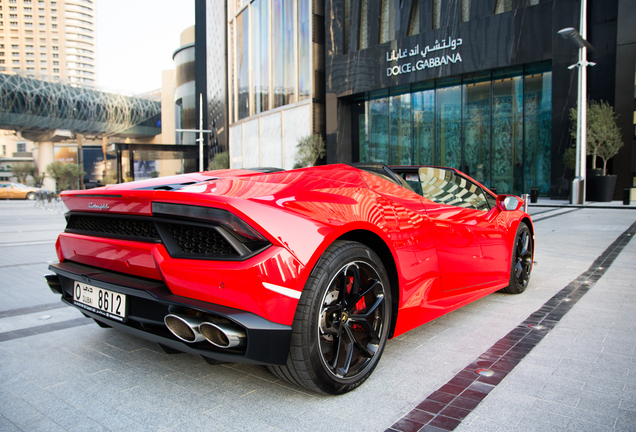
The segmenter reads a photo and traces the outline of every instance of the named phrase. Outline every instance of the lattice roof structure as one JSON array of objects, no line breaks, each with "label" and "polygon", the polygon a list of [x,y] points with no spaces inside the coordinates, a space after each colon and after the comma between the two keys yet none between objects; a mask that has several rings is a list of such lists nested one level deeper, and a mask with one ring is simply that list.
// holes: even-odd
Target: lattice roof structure
[{"label": "lattice roof structure", "polygon": [[57,129],[64,129],[83,134],[94,135],[112,135],[121,133],[152,118],[161,112],[161,105],[159,101],[141,97],[109,93],[90,88],[74,86],[58,82],[48,81],[39,77],[25,76],[19,73],[0,73],[0,128],[19,130],[23,132],[40,132]]}]

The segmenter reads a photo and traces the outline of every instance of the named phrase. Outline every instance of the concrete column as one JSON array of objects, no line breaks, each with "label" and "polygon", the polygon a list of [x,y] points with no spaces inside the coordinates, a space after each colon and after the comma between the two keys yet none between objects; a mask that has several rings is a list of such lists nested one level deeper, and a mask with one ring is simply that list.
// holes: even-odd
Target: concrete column
[{"label": "concrete column", "polygon": [[[38,163],[38,169],[41,174],[46,173],[46,168],[50,163],[54,162],[54,142],[40,142],[38,148],[39,146]],[[47,173],[44,179],[42,187],[47,190],[51,191],[55,191],[55,180],[50,177]]]}]

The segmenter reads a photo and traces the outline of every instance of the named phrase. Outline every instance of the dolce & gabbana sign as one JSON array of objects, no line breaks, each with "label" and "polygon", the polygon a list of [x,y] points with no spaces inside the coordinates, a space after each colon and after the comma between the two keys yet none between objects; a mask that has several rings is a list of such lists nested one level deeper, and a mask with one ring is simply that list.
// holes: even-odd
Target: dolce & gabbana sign
[{"label": "dolce & gabbana sign", "polygon": [[[442,45],[437,39],[433,46],[426,46],[421,51],[418,43],[412,50],[404,49],[400,49],[388,51],[386,55],[387,63],[396,62],[403,59],[408,59],[411,61],[387,67],[387,77],[397,75],[409,73],[417,71],[439,67],[448,64],[452,64],[463,61],[459,52],[454,52],[463,42],[461,38],[455,39],[449,37],[448,41],[444,40]],[[438,53],[438,56],[428,56],[431,52],[450,50],[450,51]]]}]

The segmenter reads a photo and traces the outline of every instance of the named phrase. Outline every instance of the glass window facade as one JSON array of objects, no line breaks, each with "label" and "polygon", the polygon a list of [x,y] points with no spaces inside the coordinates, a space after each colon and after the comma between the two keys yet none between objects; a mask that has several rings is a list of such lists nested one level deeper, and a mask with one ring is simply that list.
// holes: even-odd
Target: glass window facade
[{"label": "glass window facade", "polygon": [[250,116],[249,91],[249,77],[250,73],[249,64],[249,13],[248,9],[244,9],[239,15],[236,20],[237,36],[236,51],[237,67],[238,107],[238,120]]},{"label": "glass window facade", "polygon": [[298,0],[298,69],[299,73],[298,80],[298,100],[304,100],[311,97],[311,85],[312,65],[311,61],[312,53],[311,24],[311,0]]},{"label": "glass window facade", "polygon": [[369,47],[369,25],[368,14],[369,0],[360,0],[360,20],[358,44],[358,49],[360,50],[365,49]]},{"label": "glass window facade", "polygon": [[412,11],[410,17],[408,33],[408,36],[411,36],[420,33],[420,0],[413,0]]},{"label": "glass window facade", "polygon": [[353,144],[353,160],[361,162],[380,162],[392,165],[436,165],[457,168],[499,193],[528,193],[531,187],[538,187],[541,195],[548,196],[550,186],[551,122],[552,111],[551,64],[544,63],[526,67],[512,68],[441,79],[367,94],[352,104]]},{"label": "glass window facade", "polygon": [[230,4],[228,20],[230,60],[230,119],[231,123],[265,111],[310,98],[312,90],[312,73],[311,0],[239,0]]},{"label": "glass window facade", "polygon": [[497,14],[511,11],[512,9],[512,0],[497,0],[496,4],[495,5],[495,9],[494,13]]},{"label": "glass window facade", "polygon": [[269,68],[270,70],[268,37],[269,31],[269,0],[255,0],[252,5],[252,15],[253,23],[252,30],[252,61],[254,73],[253,79],[254,105],[254,113],[256,114],[265,111],[269,108]]}]

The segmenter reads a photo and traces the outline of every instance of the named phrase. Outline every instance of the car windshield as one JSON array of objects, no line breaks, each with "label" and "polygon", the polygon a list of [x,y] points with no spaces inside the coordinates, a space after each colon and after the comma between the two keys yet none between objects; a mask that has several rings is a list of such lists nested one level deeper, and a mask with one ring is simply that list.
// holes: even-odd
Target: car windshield
[{"label": "car windshield", "polygon": [[351,165],[357,168],[368,172],[377,176],[383,179],[396,184],[410,191],[414,192],[413,188],[406,181],[387,166],[382,164],[373,164],[357,163]]},{"label": "car windshield", "polygon": [[439,168],[427,167],[421,167],[418,172],[420,181],[422,188],[422,196],[438,203],[480,210],[489,210],[489,205],[481,188],[472,182],[452,171]]},{"label": "car windshield", "polygon": [[12,186],[18,188],[27,188],[27,186],[20,183],[12,183]]}]

